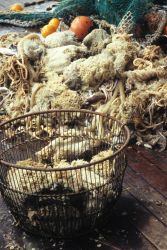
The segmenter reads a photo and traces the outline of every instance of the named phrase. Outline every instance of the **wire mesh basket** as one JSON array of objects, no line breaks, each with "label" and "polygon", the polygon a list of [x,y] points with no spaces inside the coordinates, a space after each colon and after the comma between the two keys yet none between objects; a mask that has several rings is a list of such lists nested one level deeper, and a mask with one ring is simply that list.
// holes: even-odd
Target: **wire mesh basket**
[{"label": "wire mesh basket", "polygon": [[111,209],[121,192],[123,178],[126,165],[126,159],[124,150],[129,140],[129,132],[126,126],[106,115],[84,110],[53,110],[49,111],[30,114],[19,117],[6,122],[0,125],[1,134],[0,173],[0,189],[3,197],[10,209],[13,215],[22,228],[29,233],[51,237],[62,238],[68,238],[86,233],[94,228],[98,221],[104,214],[109,205]]}]

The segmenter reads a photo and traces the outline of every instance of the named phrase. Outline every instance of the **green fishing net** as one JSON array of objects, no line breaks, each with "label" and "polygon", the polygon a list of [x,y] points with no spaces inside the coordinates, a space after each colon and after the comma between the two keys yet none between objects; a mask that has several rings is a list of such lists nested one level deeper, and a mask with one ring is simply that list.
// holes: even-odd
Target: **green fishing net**
[{"label": "green fishing net", "polygon": [[[141,17],[147,12],[149,8],[157,2],[157,0],[63,0],[50,12],[22,12],[18,13],[14,12],[0,12],[0,23],[9,23],[14,24],[20,26],[27,27],[39,25],[46,23],[53,17],[69,17],[69,15],[75,16],[79,15],[94,16],[99,19],[103,19],[107,21],[112,24],[123,27],[127,28],[127,31],[134,26]],[[167,4],[167,0],[158,0],[163,3]]]},{"label": "green fishing net", "polygon": [[56,16],[61,16],[65,14],[82,15],[95,15],[99,17],[97,18],[103,19],[113,24],[118,25],[124,17],[125,21],[126,20],[126,16],[128,16],[134,24],[138,21],[153,3],[155,1],[151,0],[63,0],[60,4],[54,11],[54,13],[58,15]]}]

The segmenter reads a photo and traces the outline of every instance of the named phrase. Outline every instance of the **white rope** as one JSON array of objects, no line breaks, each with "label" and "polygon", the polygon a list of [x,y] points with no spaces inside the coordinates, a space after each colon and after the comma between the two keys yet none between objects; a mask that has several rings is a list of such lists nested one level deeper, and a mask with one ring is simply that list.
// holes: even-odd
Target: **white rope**
[{"label": "white rope", "polygon": [[120,30],[123,30],[127,32],[128,33],[131,31],[134,25],[133,19],[132,12],[128,11],[123,17],[118,26],[119,31]]}]

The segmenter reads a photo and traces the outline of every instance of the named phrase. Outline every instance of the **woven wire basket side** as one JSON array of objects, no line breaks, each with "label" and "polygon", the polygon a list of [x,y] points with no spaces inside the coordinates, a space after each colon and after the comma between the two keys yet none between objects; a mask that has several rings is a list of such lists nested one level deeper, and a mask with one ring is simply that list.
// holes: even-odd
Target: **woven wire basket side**
[{"label": "woven wire basket side", "polygon": [[23,229],[30,233],[61,238],[71,237],[82,234],[95,227],[98,220],[103,214],[108,205],[114,204],[121,192],[124,173],[126,166],[126,159],[124,150],[129,140],[129,133],[127,128],[117,121],[110,117],[102,114],[82,110],[62,111],[55,110],[46,112],[36,113],[20,117],[1,124],[1,136],[0,189],[3,196],[12,213]]}]

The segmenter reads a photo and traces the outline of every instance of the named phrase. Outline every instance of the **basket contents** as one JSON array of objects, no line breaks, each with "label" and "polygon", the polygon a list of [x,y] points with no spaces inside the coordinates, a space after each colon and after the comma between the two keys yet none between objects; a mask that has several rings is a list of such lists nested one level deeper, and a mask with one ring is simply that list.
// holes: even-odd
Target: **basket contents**
[{"label": "basket contents", "polygon": [[[57,111],[43,112],[14,119],[1,125],[2,137],[1,144],[2,148],[1,157],[3,157],[0,170],[0,186],[2,193],[14,216],[23,228],[34,233],[49,235],[60,237],[71,237],[71,233],[84,233],[85,230],[93,228],[108,206],[114,204],[121,191],[123,178],[126,165],[124,150],[129,138],[127,127],[107,116],[87,111]],[[101,138],[100,128],[105,133]],[[96,120],[96,127],[92,126]]]},{"label": "basket contents", "polygon": [[[111,169],[110,163],[106,161],[106,164],[99,164],[94,170],[96,171],[86,170],[80,171],[74,170],[69,171],[69,175],[63,176],[63,173],[58,177],[57,173],[46,175],[39,172],[34,171],[29,171],[25,169],[24,170],[11,168],[8,173],[7,178],[7,182],[10,188],[22,192],[28,193],[32,193],[41,191],[44,187],[53,189],[53,187],[50,187],[54,181],[56,185],[58,185],[70,180],[69,184],[69,188],[74,192],[81,190],[83,188],[87,188],[91,190],[96,184],[97,187],[106,184],[105,177],[109,176],[113,173],[114,175],[114,165]],[[82,159],[77,160],[73,160],[71,163],[64,159],[54,162],[53,166],[48,166],[45,164],[39,163],[30,159],[19,161],[16,164],[19,166],[28,166],[48,168],[54,168],[58,169],[64,167],[70,167],[81,166],[85,164],[89,164],[112,156],[112,150],[105,150],[107,151],[102,151],[96,155],[92,157],[91,161],[87,161]],[[89,180],[89,173],[91,177],[91,180]],[[74,183],[78,183],[78,188]],[[80,181],[82,177],[82,182]]]}]

